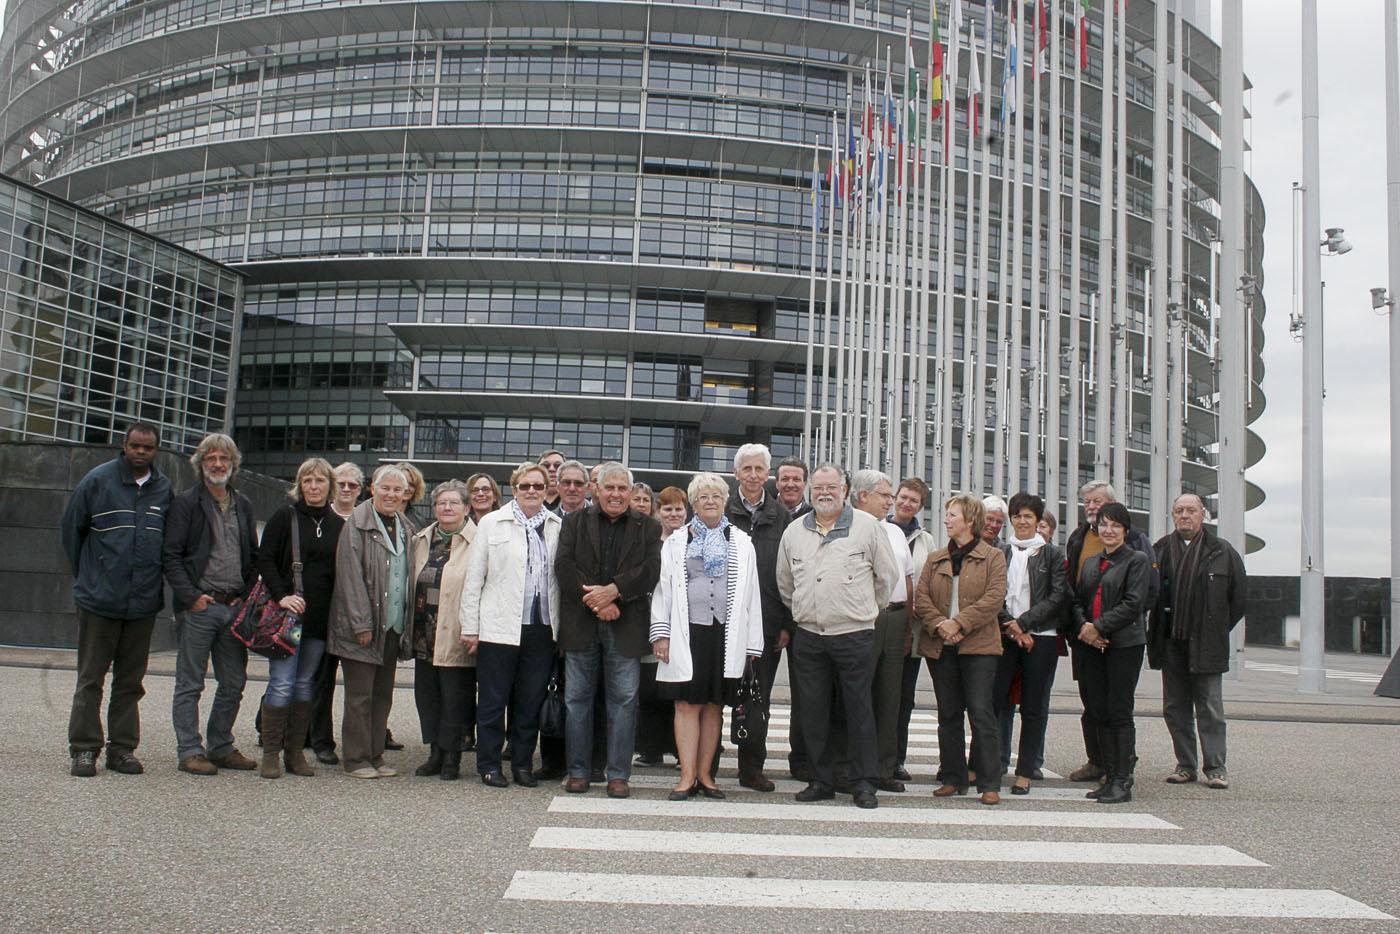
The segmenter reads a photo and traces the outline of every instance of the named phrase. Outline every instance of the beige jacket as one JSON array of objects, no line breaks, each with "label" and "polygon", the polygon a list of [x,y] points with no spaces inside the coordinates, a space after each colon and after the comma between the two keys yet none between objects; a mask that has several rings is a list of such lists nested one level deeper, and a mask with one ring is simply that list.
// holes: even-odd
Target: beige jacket
[{"label": "beige jacket", "polygon": [[[998,616],[1006,597],[1006,559],[1000,549],[980,541],[963,559],[959,576],[959,610],[956,621],[964,636],[957,646],[960,655],[1002,655],[1001,633]],[[921,627],[918,642],[918,654],[933,658],[941,657],[944,641],[936,631],[937,625],[947,619],[951,602],[953,579],[949,550],[946,546],[929,556],[916,587],[915,611]]]},{"label": "beige jacket", "polygon": [[[466,579],[469,547],[476,531],[475,523],[468,521],[460,534],[454,536],[451,545],[451,552],[440,578],[437,623],[434,639],[433,664],[439,667],[476,667],[476,656],[468,654],[460,639],[461,631],[459,616],[462,589]],[[416,588],[418,577],[426,565],[437,523],[433,522],[414,536],[411,548],[411,584]]]},{"label": "beige jacket", "polygon": [[831,531],[824,537],[817,531],[815,513],[809,512],[787,526],[779,546],[776,571],[780,596],[790,608],[796,626],[821,635],[840,635],[873,628],[875,619],[888,603],[900,571],[890,547],[889,539],[878,520],[847,505]]}]

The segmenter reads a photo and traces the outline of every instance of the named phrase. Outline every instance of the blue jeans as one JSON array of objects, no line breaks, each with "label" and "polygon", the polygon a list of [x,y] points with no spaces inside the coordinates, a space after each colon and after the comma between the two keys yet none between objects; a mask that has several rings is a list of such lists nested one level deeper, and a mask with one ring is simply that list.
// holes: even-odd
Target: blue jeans
[{"label": "blue jeans", "polygon": [[[192,755],[206,755],[212,759],[222,759],[234,750],[233,726],[236,721],[246,681],[247,650],[229,631],[236,612],[236,607],[214,603],[199,612],[184,611],[178,615],[178,650],[172,712],[172,721],[177,740],[177,757],[182,760]],[[207,748],[200,734],[199,706],[211,658],[217,686],[207,724]]]},{"label": "blue jeans", "polygon": [[603,623],[597,627],[597,640],[586,649],[565,652],[566,754],[569,777],[586,779],[590,776],[593,741],[593,707],[598,671],[602,667],[607,711],[607,763],[605,775],[608,780],[629,779],[634,746],[641,659],[625,657],[617,650],[612,626]]},{"label": "blue jeans", "polygon": [[293,701],[310,701],[313,697],[317,673],[326,648],[326,640],[304,638],[295,654],[287,658],[269,661],[269,679],[262,703],[270,707],[286,707]]}]

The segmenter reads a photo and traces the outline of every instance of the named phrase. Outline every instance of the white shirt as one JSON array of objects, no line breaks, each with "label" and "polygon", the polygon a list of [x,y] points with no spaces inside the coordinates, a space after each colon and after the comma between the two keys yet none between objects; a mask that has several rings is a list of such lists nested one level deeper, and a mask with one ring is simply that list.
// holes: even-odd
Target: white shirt
[{"label": "white shirt", "polygon": [[914,572],[911,552],[904,532],[892,523],[880,522],[889,538],[899,572],[893,591],[889,599],[890,603],[908,602],[906,579],[912,577]]}]

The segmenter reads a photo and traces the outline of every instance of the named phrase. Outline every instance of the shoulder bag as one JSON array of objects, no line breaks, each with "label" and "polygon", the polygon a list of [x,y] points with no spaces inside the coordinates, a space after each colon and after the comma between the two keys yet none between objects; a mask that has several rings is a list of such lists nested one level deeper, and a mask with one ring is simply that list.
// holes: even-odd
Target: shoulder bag
[{"label": "shoulder bag", "polygon": [[[299,614],[282,607],[278,601],[273,600],[263,580],[260,576],[257,582],[241,603],[231,627],[231,634],[252,652],[273,660],[285,659],[295,654],[301,641],[302,626]],[[294,507],[289,507],[292,545],[292,565],[294,593],[303,597],[302,565],[300,549],[299,520]]]}]

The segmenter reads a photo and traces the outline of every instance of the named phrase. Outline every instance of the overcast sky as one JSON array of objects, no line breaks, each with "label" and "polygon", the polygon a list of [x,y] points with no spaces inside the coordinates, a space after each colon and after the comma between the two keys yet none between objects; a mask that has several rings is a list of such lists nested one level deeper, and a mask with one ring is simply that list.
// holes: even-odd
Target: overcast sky
[{"label": "overcast sky", "polygon": [[[1387,285],[1383,3],[1391,0],[1322,0],[1318,37],[1320,52],[1321,226],[1343,228],[1355,249],[1346,256],[1322,259],[1322,275],[1326,282],[1324,452],[1325,571],[1332,576],[1388,576],[1389,566],[1388,320],[1371,312],[1369,288]],[[1292,298],[1293,181],[1301,181],[1301,0],[1245,0],[1245,69],[1253,88],[1245,100],[1254,117],[1245,126],[1252,148],[1245,165],[1266,206],[1265,245],[1265,415],[1252,426],[1267,444],[1267,455],[1247,475],[1266,492],[1266,503],[1247,514],[1247,529],[1268,543],[1247,562],[1252,573],[1297,574],[1299,561],[1301,349],[1287,331]]]}]

